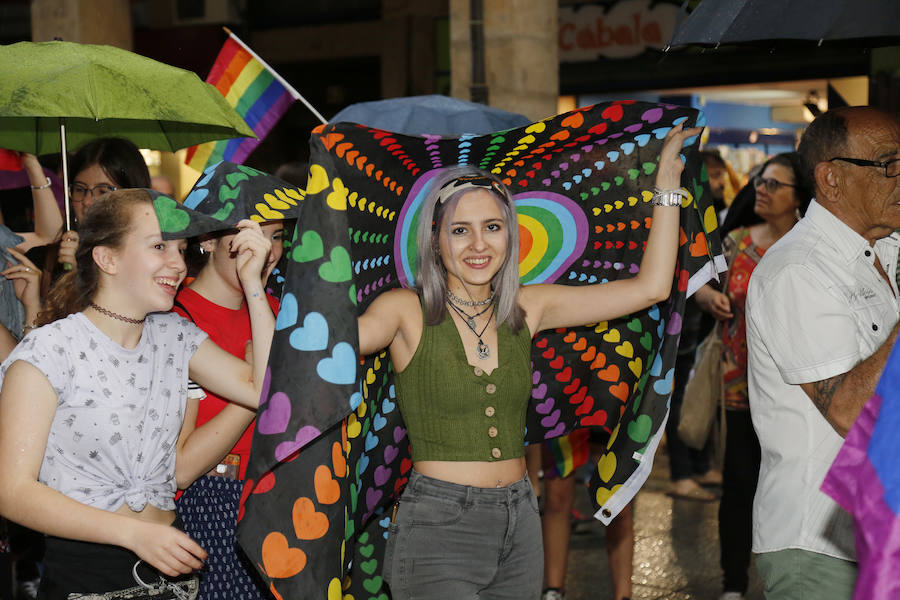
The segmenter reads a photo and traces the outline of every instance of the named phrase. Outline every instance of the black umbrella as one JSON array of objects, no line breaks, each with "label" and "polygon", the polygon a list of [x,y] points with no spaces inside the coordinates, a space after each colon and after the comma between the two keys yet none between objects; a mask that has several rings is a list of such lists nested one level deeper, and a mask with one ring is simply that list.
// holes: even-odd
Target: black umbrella
[{"label": "black umbrella", "polygon": [[895,44],[900,37],[900,2],[896,0],[703,0],[695,9],[676,29],[668,46],[699,45],[716,46],[726,44],[776,40],[803,40],[816,42],[864,39],[872,45],[888,44],[892,37]]}]

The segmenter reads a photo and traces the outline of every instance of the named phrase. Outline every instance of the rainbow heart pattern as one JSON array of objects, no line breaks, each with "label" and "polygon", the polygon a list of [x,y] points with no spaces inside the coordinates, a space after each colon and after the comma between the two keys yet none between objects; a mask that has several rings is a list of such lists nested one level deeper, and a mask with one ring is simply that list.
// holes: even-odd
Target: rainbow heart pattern
[{"label": "rainbow heart pattern", "polygon": [[[387,599],[381,569],[391,504],[402,490],[412,466],[406,428],[397,406],[390,360],[386,353],[358,357],[356,318],[380,292],[414,281],[416,223],[420,205],[437,168],[458,163],[476,164],[500,176],[514,195],[520,236],[520,275],[523,283],[554,282],[581,286],[633,276],[638,270],[651,223],[650,194],[662,141],[672,126],[686,120],[702,124],[702,116],[690,108],[634,102],[615,102],[577,110],[510,131],[452,139],[431,135],[412,137],[348,123],[318,127],[311,139],[311,169],[290,251],[266,388],[263,395],[239,523],[239,540],[276,598]],[[597,509],[624,504],[645,476],[638,467],[651,461],[666,416],[683,309],[689,285],[694,289],[721,250],[696,140],[690,140],[683,151],[686,163],[683,185],[692,195],[683,204],[679,254],[670,300],[634,315],[577,328],[538,333],[532,346],[533,390],[527,417],[527,441],[544,441],[585,426],[609,432],[607,447],[589,486]]]}]

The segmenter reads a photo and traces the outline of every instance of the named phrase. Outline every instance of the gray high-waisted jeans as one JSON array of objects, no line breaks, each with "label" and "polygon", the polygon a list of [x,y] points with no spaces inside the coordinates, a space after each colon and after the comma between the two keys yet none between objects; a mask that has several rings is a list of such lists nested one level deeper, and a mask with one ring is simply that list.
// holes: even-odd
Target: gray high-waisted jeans
[{"label": "gray high-waisted jeans", "polygon": [[418,599],[502,599],[519,600],[539,597],[543,574],[543,555],[540,520],[536,498],[527,476],[506,488],[480,488],[455,484],[425,476],[413,470],[400,502],[396,517],[391,525],[385,556],[383,576],[390,586],[393,600]]}]

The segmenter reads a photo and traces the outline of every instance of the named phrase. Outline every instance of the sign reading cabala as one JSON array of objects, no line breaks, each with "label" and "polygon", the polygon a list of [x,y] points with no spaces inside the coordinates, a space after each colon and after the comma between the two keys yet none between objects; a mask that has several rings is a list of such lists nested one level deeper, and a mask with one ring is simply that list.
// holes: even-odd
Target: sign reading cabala
[{"label": "sign reading cabala", "polygon": [[662,49],[673,35],[678,11],[678,5],[658,2],[651,6],[651,0],[623,0],[611,5],[581,5],[577,7],[559,6],[559,30],[558,37],[560,62],[592,61],[601,56],[614,59],[638,56],[648,48]]}]

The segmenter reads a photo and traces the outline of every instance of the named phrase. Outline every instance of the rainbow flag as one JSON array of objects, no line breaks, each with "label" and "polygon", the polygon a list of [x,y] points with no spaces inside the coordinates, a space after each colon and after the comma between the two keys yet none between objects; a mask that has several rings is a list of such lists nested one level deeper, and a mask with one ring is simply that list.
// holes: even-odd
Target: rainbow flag
[{"label": "rainbow flag", "polygon": [[219,54],[206,81],[215,87],[236,110],[258,138],[236,138],[211,142],[189,148],[185,161],[187,165],[201,172],[207,167],[224,160],[241,164],[269,132],[298,96],[295,90],[234,35],[230,34]]},{"label": "rainbow flag", "polygon": [[886,600],[900,597],[900,463],[897,459],[900,452],[900,387],[900,346],[895,346],[888,360],[874,396],[867,402],[847,436],[822,485],[822,490],[833,498],[853,516],[859,569],[854,600]]},{"label": "rainbow flag", "polygon": [[551,439],[544,443],[548,452],[544,457],[543,464],[544,472],[552,476],[563,478],[569,476],[577,469],[586,464],[590,457],[590,430],[586,428],[573,430],[570,434]]}]

